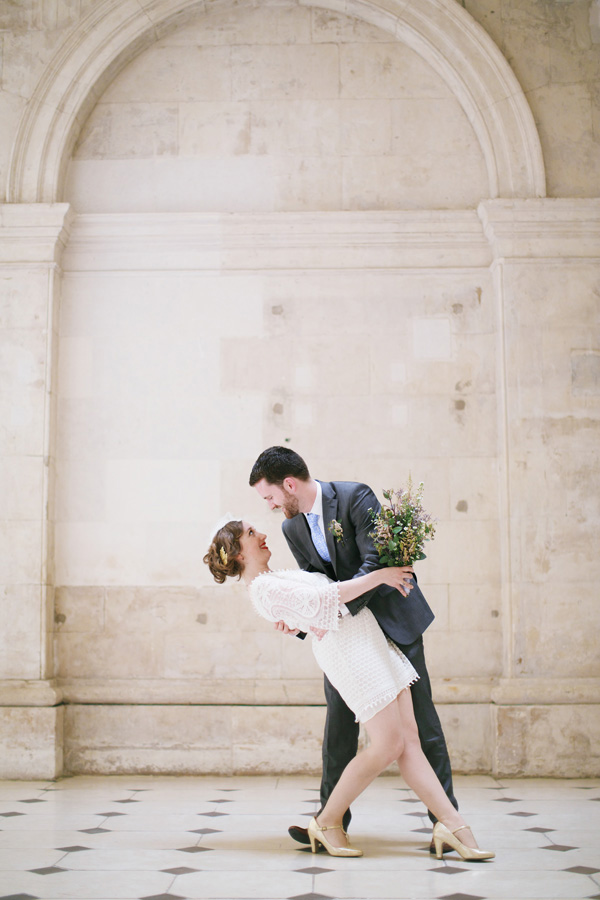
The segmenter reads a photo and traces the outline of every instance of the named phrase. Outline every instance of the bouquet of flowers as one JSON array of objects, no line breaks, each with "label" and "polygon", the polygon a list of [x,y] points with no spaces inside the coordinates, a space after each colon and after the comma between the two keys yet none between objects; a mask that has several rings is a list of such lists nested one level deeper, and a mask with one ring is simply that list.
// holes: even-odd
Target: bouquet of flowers
[{"label": "bouquet of flowers", "polygon": [[421,502],[424,486],[422,481],[415,490],[409,475],[407,489],[382,491],[389,505],[383,505],[378,513],[369,509],[374,525],[374,531],[370,533],[382,564],[388,566],[401,566],[412,565],[414,561],[426,558],[423,548],[425,541],[433,539],[435,532],[434,520],[423,508]]}]

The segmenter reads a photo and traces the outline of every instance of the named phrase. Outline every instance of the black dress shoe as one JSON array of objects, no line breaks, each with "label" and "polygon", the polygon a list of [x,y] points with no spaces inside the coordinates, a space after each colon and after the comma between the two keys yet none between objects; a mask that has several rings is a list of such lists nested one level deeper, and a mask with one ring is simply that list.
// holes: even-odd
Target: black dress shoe
[{"label": "black dress shoe", "polygon": [[[288,831],[289,835],[296,841],[302,844],[310,845],[310,841],[307,828],[304,828],[300,826],[289,826]],[[317,847],[317,851],[322,850],[320,843]]]}]

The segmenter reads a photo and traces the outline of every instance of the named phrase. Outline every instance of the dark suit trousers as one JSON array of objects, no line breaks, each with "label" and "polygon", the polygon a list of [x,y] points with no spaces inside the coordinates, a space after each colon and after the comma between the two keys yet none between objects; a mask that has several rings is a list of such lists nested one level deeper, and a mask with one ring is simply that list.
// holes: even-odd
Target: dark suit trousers
[{"label": "dark suit trousers", "polygon": [[[439,718],[433,702],[430,681],[426,666],[422,636],[410,645],[397,645],[410,661],[419,675],[419,679],[411,688],[414,712],[423,751],[453,805],[458,809],[458,804],[453,793],[451,767],[445,739]],[[353,712],[349,709],[337,691],[325,676],[325,693],[327,704],[327,713],[322,754],[323,768],[321,787],[321,805],[325,804],[346,766],[356,755],[358,745],[359,727]],[[351,816],[349,809],[344,818],[344,828],[348,827]],[[434,815],[428,813],[432,822],[436,821]]]}]

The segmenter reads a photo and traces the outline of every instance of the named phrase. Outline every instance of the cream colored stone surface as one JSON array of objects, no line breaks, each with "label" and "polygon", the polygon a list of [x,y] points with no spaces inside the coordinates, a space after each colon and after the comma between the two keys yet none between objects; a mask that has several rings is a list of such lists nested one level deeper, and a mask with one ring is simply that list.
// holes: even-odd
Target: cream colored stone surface
[{"label": "cream colored stone surface", "polygon": [[0,711],[0,778],[8,780],[47,779],[57,778],[63,771],[63,716],[64,710],[62,706],[52,706],[44,708],[31,706],[13,707],[1,706]]},{"label": "cream colored stone surface", "polygon": [[178,773],[202,772],[222,775],[278,771],[302,774],[319,771],[324,708],[285,706],[276,707],[198,706],[116,706],[110,707],[73,705],[65,709],[65,771],[73,773],[116,773],[124,771],[148,774],[153,772]]},{"label": "cream colored stone surface", "polygon": [[496,731],[498,736],[495,767],[506,774],[540,776],[542,772],[551,775],[561,771],[567,777],[583,777],[598,770],[598,734],[599,722],[596,705],[573,705],[567,706],[498,707],[495,713],[497,720]]},{"label": "cream colored stone surface", "polygon": [[180,16],[176,0],[81,4],[33,2],[1,10],[0,175],[11,203],[0,206],[0,602],[5,625],[0,643],[0,697],[6,777],[51,777],[62,770],[62,701],[66,701],[66,771],[270,772],[318,770],[323,715],[321,678],[306,642],[279,636],[250,610],[241,586],[214,587],[201,561],[211,523],[227,508],[267,531],[276,567],[293,565],[278,525],[246,483],[250,466],[262,447],[286,441],[304,454],[317,477],[365,480],[378,490],[421,478],[439,530],[418,575],[437,617],[425,640],[434,687],[456,770],[504,774],[595,774],[597,691],[598,359],[598,176],[598,46],[585,1],[541,8],[536,1],[467,4],[431,3],[326,3],[199,4]]}]

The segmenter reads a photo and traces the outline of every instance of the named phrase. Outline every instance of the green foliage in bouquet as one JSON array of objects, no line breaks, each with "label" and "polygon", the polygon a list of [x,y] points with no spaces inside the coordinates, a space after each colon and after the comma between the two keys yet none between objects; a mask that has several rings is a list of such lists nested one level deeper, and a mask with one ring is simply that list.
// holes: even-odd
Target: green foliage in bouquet
[{"label": "green foliage in bouquet", "polygon": [[417,560],[426,558],[423,548],[425,541],[433,539],[435,532],[434,520],[423,508],[421,503],[424,486],[422,481],[415,490],[410,476],[406,490],[391,490],[383,491],[383,495],[388,505],[383,504],[378,514],[369,509],[374,525],[374,531],[370,533],[379,555],[381,564],[388,566],[402,566],[411,565]]}]

